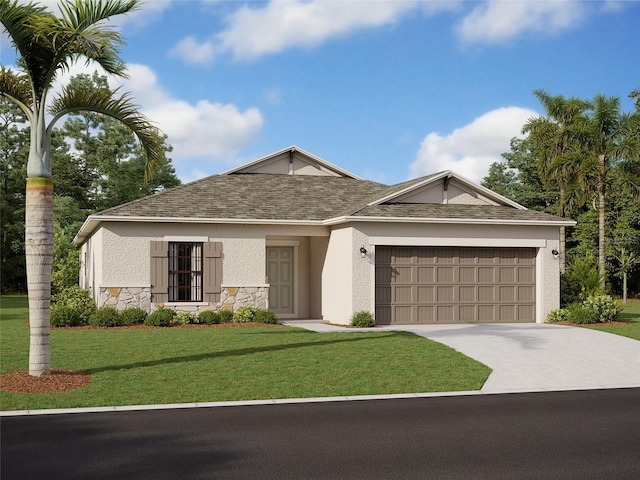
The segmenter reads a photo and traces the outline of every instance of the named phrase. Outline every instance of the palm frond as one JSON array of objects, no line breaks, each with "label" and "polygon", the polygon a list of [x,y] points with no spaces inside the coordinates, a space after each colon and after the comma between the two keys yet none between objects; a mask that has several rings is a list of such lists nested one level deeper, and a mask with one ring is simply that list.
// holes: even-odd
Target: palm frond
[{"label": "palm frond", "polygon": [[53,117],[50,127],[61,117],[68,114],[81,111],[89,111],[102,114],[118,120],[128,127],[136,135],[147,155],[147,163],[145,169],[145,179],[149,180],[153,175],[156,169],[161,166],[164,159],[163,139],[157,127],[145,116],[139,113],[138,106],[133,103],[130,94],[118,95],[118,91],[107,88],[85,88],[81,86],[68,85],[63,90],[51,103],[49,112]]},{"label": "palm frond", "polygon": [[13,102],[31,119],[32,112],[31,105],[32,101],[31,90],[31,84],[28,77],[23,74],[19,74],[14,71],[3,66],[0,66],[0,96],[4,96],[9,98]]}]

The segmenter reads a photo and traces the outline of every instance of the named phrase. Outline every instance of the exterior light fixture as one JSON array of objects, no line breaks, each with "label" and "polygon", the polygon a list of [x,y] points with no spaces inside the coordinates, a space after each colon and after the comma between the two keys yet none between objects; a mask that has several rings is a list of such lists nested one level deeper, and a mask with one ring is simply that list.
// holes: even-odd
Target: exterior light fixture
[{"label": "exterior light fixture", "polygon": [[361,255],[364,259],[365,255],[366,257],[367,251],[364,246],[361,246],[359,250],[361,254]]},{"label": "exterior light fixture", "polygon": [[553,256],[553,258],[557,260],[559,257],[559,251],[555,249],[554,248],[551,252]]}]

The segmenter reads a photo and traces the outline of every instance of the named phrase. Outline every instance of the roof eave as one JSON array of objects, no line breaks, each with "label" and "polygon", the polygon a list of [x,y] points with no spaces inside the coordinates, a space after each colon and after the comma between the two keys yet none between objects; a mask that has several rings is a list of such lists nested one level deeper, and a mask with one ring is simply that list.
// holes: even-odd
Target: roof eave
[{"label": "roof eave", "polygon": [[382,222],[407,223],[455,224],[500,225],[541,226],[574,226],[577,222],[570,220],[551,221],[541,220],[525,220],[491,219],[449,218],[422,217],[391,217],[369,216],[342,216],[325,220],[322,224],[328,226],[337,225],[352,222]]},{"label": "roof eave", "polygon": [[323,220],[298,220],[276,219],[256,219],[234,218],[201,218],[179,217],[158,217],[136,216],[112,216],[90,215],[85,221],[73,240],[73,244],[81,245],[98,229],[101,223],[110,222],[162,223],[186,223],[209,224],[228,224],[263,225],[289,225],[312,226],[323,226]]}]

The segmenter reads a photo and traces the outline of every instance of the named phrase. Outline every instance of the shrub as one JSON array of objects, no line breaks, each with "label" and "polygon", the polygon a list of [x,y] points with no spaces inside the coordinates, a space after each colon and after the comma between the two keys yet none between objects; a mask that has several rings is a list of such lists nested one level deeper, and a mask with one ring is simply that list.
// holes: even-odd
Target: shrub
[{"label": "shrub", "polygon": [[373,316],[370,312],[365,311],[361,311],[356,313],[352,317],[351,322],[351,326],[356,327],[362,328],[371,327],[375,327],[376,325],[375,320]]},{"label": "shrub", "polygon": [[92,296],[90,290],[80,288],[79,286],[75,285],[62,290],[52,297],[52,306],[64,306],[74,310],[72,317],[76,319],[75,322],[79,325],[85,325],[88,323],[90,315],[96,310],[96,306]]},{"label": "shrub", "polygon": [[605,295],[602,294],[598,295],[593,295],[586,298],[583,303],[583,309],[594,311],[599,322],[610,322],[616,319],[621,310],[621,309],[614,301],[610,295]]},{"label": "shrub", "polygon": [[120,326],[121,322],[119,314],[117,310],[113,307],[103,307],[93,312],[89,318],[89,324],[96,327],[113,327]]},{"label": "shrub", "polygon": [[574,303],[583,301],[586,297],[593,295],[599,292],[600,284],[600,276],[596,259],[591,254],[584,257],[576,257],[569,264],[564,274],[561,275],[561,307]]},{"label": "shrub", "polygon": [[171,325],[175,312],[174,310],[162,308],[148,315],[145,321],[145,325],[161,327],[167,327]]},{"label": "shrub", "polygon": [[547,323],[556,323],[568,321],[569,313],[567,309],[554,309],[548,314],[547,319]]},{"label": "shrub", "polygon": [[233,318],[234,315],[232,311],[228,310],[221,310],[219,313],[220,319],[220,323],[228,323],[232,322]]},{"label": "shrub", "polygon": [[54,327],[72,327],[85,325],[89,322],[80,316],[78,309],[61,304],[56,304],[51,306],[50,311],[50,324]]},{"label": "shrub", "polygon": [[201,312],[198,316],[198,323],[203,324],[209,325],[214,324],[219,324],[221,320],[218,312],[211,310]]},{"label": "shrub", "polygon": [[570,304],[566,307],[568,319],[569,322],[577,324],[595,324],[598,320],[598,316],[596,311],[592,309],[585,308],[583,304],[578,302]]},{"label": "shrub", "polygon": [[136,307],[124,310],[120,312],[120,319],[122,325],[128,325],[143,324],[147,317],[147,313],[143,309]]},{"label": "shrub", "polygon": [[254,313],[253,321],[257,323],[272,324],[277,324],[277,318],[274,312],[267,310],[259,309]]},{"label": "shrub", "polygon": [[171,323],[176,324],[180,324],[184,325],[189,324],[195,324],[197,320],[197,317],[195,313],[186,311],[180,311],[176,312],[171,321]]},{"label": "shrub", "polygon": [[238,323],[247,323],[252,322],[254,318],[257,311],[256,307],[250,306],[241,306],[233,315],[233,322]]}]

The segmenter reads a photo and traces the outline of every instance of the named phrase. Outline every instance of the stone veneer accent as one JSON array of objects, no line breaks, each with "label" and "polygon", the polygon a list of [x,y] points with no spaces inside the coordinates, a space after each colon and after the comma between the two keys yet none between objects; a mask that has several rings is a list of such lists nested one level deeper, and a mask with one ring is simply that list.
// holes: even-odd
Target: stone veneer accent
[{"label": "stone veneer accent", "polygon": [[98,307],[114,307],[118,310],[123,310],[127,308],[139,307],[148,312],[156,309],[151,302],[151,289],[148,287],[101,287],[100,294],[98,303]]},{"label": "stone veneer accent", "polygon": [[[197,305],[185,305],[181,307],[175,304],[167,306],[176,310],[196,312],[208,310],[228,310],[234,312],[240,307],[248,305],[261,309],[268,309],[268,287],[223,287],[219,302]],[[98,307],[109,306],[121,310],[138,306],[149,313],[165,306],[162,302],[157,304],[152,302],[151,288],[147,287],[102,287],[100,293]]]}]

